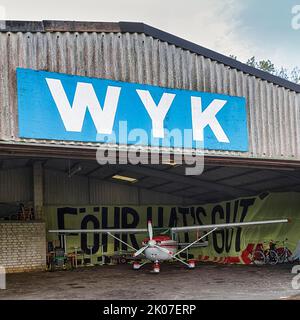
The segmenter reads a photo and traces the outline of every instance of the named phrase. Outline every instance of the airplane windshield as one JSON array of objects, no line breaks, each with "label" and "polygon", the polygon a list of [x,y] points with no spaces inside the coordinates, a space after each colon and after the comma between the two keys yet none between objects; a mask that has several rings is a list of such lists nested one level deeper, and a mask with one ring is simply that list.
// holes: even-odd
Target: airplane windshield
[{"label": "airplane windshield", "polygon": [[163,235],[165,235],[171,237],[171,229],[169,228],[154,228],[153,231],[154,236]]}]

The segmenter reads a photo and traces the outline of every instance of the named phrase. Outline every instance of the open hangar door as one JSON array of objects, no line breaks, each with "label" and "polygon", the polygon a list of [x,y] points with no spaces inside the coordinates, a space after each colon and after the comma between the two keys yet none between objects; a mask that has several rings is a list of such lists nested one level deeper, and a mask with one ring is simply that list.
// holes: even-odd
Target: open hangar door
[{"label": "open hangar door", "polygon": [[[296,225],[300,223],[296,212],[299,206],[300,178],[300,168],[267,164],[239,163],[232,161],[208,160],[203,173],[198,176],[185,176],[185,167],[174,163],[158,165],[110,165],[100,166],[95,160],[73,159],[65,159],[1,156],[1,181],[0,200],[2,204],[21,203],[32,211],[21,211],[21,215],[9,217],[1,214],[2,240],[9,250],[7,243],[15,243],[16,238],[23,244],[17,248],[11,248],[11,252],[2,251],[1,263],[8,266],[12,272],[44,267],[47,253],[45,249],[50,242],[67,247],[68,254],[74,252],[75,248],[83,251],[85,261],[99,264],[104,261],[102,256],[111,256],[125,252],[129,249],[116,241],[111,241],[107,235],[71,235],[67,237],[67,244],[61,242],[59,237],[48,233],[48,229],[145,228],[148,219],[152,219],[154,227],[165,227],[219,223],[226,223],[291,218],[293,222],[287,226],[265,226],[248,229],[234,229],[219,231],[207,238],[209,246],[190,249],[189,254],[196,259],[229,263],[250,263],[245,251],[250,244],[272,239],[282,241],[288,238],[287,246],[293,251],[297,244]],[[145,235],[122,235],[122,239],[135,247],[140,246]],[[179,235],[181,242],[192,242],[196,235],[185,233]],[[24,233],[31,251],[24,247]],[[18,228],[11,239],[11,228]],[[11,254],[15,249],[18,253],[15,258]]]}]

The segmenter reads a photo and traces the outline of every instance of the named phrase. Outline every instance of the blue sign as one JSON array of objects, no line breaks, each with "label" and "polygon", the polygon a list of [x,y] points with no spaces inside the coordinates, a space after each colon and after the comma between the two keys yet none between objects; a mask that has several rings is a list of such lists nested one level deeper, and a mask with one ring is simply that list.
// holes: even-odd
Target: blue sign
[{"label": "blue sign", "polygon": [[171,89],[148,85],[92,78],[18,68],[17,73],[19,128],[19,137],[26,138],[88,142],[104,142],[129,145],[133,144],[154,146],[188,148],[201,146],[207,149],[241,151],[248,151],[248,141],[246,103],[245,98],[186,90]]}]

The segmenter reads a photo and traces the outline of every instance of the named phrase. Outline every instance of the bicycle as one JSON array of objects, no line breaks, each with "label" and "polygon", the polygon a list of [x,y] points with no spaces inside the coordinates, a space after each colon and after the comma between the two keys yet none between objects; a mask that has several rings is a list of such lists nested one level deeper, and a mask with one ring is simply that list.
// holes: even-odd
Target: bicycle
[{"label": "bicycle", "polygon": [[286,240],[282,241],[283,247],[277,248],[276,247],[276,252],[278,256],[279,260],[279,263],[292,263],[294,259],[293,260],[292,253],[289,249],[288,249],[286,245],[286,241],[288,241],[288,239],[284,239]]},{"label": "bicycle", "polygon": [[256,248],[252,254],[252,262],[256,265],[262,265],[266,264],[275,265],[278,263],[279,259],[278,255],[275,249],[275,245],[274,241],[271,240],[269,243],[269,248],[265,249],[262,243],[258,244]]}]

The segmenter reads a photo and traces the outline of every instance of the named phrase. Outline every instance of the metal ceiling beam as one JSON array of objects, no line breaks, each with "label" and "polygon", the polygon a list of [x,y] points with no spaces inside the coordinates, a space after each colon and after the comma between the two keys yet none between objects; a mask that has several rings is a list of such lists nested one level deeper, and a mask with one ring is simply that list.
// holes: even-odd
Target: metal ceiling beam
[{"label": "metal ceiling beam", "polygon": [[257,169],[250,169],[247,171],[242,173],[231,175],[220,179],[214,180],[217,182],[221,182],[229,179],[233,179],[244,176],[250,174],[257,172]]},{"label": "metal ceiling beam", "polygon": [[97,167],[89,171],[84,175],[89,176],[93,175],[92,174],[97,172],[105,168],[107,168],[106,164],[105,166],[102,166],[98,165]]},{"label": "metal ceiling beam", "polygon": [[291,173],[284,171],[285,172],[280,172],[279,174],[285,177],[294,179],[295,180],[300,182],[300,175],[299,177],[295,176],[295,173],[293,173],[295,172]]},{"label": "metal ceiling beam", "polygon": [[269,191],[276,192],[280,192],[288,190],[289,190],[293,191],[291,190],[298,187],[300,187],[300,184],[298,183],[294,183],[296,184],[290,184],[286,186],[281,187],[269,188]]},{"label": "metal ceiling beam", "polygon": [[[155,191],[154,189],[158,187],[165,186],[171,183],[171,181],[167,181],[169,182],[160,183],[156,184],[153,186],[147,188],[146,186],[147,191],[148,190],[152,190]],[[148,178],[150,177],[148,176],[147,176]]]},{"label": "metal ceiling beam", "polygon": [[183,183],[188,185],[202,188],[206,186],[213,191],[214,190],[221,191],[227,194],[231,194],[237,196],[242,195],[251,191],[246,189],[236,188],[232,187],[215,183],[210,181],[196,179],[191,177],[183,176],[163,171],[159,171],[142,166],[128,166],[127,170],[138,173],[142,172],[147,175],[157,177],[174,182]]},{"label": "metal ceiling beam", "polygon": [[[250,186],[258,184],[263,184],[267,182],[270,182],[286,178],[290,179],[294,178],[292,176],[290,177],[283,175],[282,176],[280,172],[277,177],[274,177],[265,179],[261,179],[254,182],[248,183],[247,186]],[[300,179],[294,179],[299,181],[300,181]]]}]

